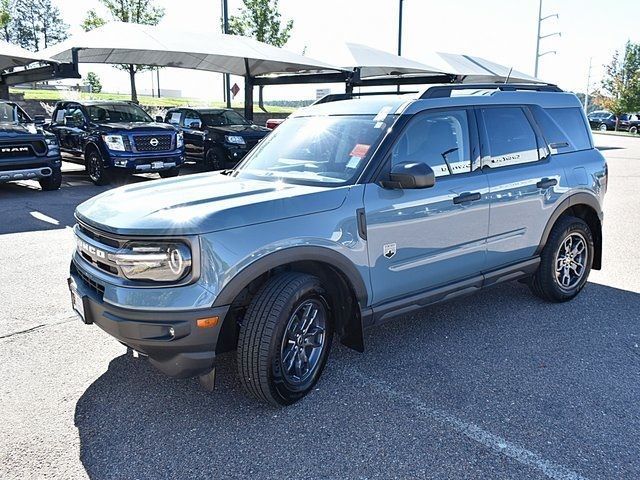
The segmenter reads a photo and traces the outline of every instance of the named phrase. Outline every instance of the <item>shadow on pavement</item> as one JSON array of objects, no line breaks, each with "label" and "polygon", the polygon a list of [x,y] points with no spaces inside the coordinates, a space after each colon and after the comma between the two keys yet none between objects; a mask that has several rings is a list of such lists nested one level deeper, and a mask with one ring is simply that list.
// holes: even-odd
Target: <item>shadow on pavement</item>
[{"label": "shadow on pavement", "polygon": [[367,351],[360,355],[336,344],[317,390],[298,404],[280,410],[259,404],[244,394],[235,376],[234,355],[221,359],[217,388],[212,394],[202,390],[195,379],[177,380],[164,377],[144,360],[123,356],[113,359],[107,371],[86,390],[76,405],[75,422],[80,437],[80,458],[90,478],[149,478],[288,477],[331,478],[418,476],[434,478],[543,478],[542,472],[492,451],[423,413],[429,407],[479,427],[584,476],[602,478],[640,478],[640,381],[639,294],[592,283],[572,302],[551,305],[532,296],[522,284],[505,284],[454,302],[437,305],[374,330],[366,337]]}]

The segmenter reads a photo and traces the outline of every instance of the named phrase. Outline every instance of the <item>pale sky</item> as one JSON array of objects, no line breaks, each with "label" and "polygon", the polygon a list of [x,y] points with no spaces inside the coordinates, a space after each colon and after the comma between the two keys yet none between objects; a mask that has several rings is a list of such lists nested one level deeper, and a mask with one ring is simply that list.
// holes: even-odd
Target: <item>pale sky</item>
[{"label": "pale sky", "polygon": [[[479,56],[533,75],[534,65],[538,0],[404,0],[403,55],[420,62],[427,51],[440,51]],[[541,51],[556,50],[558,54],[545,56],[540,59],[539,77],[569,90],[582,91],[586,89],[589,58],[593,58],[591,86],[598,85],[603,74],[603,64],[608,63],[616,49],[622,49],[626,41],[640,42],[640,3],[636,0],[617,0],[613,2],[590,0],[543,0],[543,15],[559,13],[559,19],[552,18],[543,22],[542,34],[561,31],[562,37],[553,36],[542,41]],[[393,52],[397,49],[398,0],[280,0],[280,10],[284,19],[294,19],[294,29],[286,48],[298,53],[306,46],[308,55],[331,57],[327,39],[354,42]],[[161,25],[167,27],[220,30],[220,0],[158,0],[157,4],[165,8],[166,14]],[[222,98],[221,74],[175,69],[162,69],[161,74],[161,88],[181,90],[184,97],[218,100]],[[81,65],[81,74],[92,70],[99,75],[105,91],[129,93],[128,74],[106,65]],[[54,0],[74,34],[80,31],[79,25],[90,8],[100,8],[98,0]],[[298,99],[313,98],[320,85],[265,88],[265,99]],[[151,89],[151,73],[141,73],[137,84],[139,91]],[[232,15],[241,6],[241,0],[228,0]],[[343,91],[340,84],[327,85],[335,92]],[[241,78],[236,78],[239,86],[243,86]]]}]

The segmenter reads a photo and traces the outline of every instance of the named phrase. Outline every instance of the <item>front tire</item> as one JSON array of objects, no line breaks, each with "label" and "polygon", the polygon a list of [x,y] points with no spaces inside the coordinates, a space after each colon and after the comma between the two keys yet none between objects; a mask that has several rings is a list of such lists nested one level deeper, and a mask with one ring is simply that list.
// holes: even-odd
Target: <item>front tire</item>
[{"label": "front tire", "polygon": [[539,297],[552,302],[563,302],[573,299],[582,289],[586,283],[590,272],[594,256],[594,244],[591,230],[584,220],[571,216],[560,217],[552,229],[546,244],[542,252],[540,264],[529,285],[533,293]]},{"label": "front tire", "polygon": [[51,175],[45,178],[40,179],[39,183],[43,191],[52,191],[57,190],[61,187],[62,179],[62,175],[61,168],[53,168]]},{"label": "front tire", "polygon": [[630,126],[629,133],[634,134],[634,135],[638,133],[638,127],[634,126],[632,126],[631,128]]},{"label": "front tire", "polygon": [[225,162],[224,159],[224,153],[221,149],[214,147],[210,147],[205,153],[204,162],[204,166],[205,170],[210,171],[215,171],[224,169]]},{"label": "front tire", "polygon": [[290,272],[275,276],[264,284],[250,303],[240,329],[237,352],[237,357],[240,380],[247,392],[258,399],[274,405],[289,405],[301,399],[312,390],[320,376],[328,358],[333,332],[331,313],[325,293],[318,278],[309,274]]},{"label": "front tire", "polygon": [[110,183],[110,177],[104,165],[104,162],[100,153],[96,149],[91,149],[85,154],[86,164],[86,169],[89,176],[93,183],[98,186],[106,185]]},{"label": "front tire", "polygon": [[605,131],[605,133],[608,129],[606,124],[603,123],[599,125],[598,128],[599,131]]}]

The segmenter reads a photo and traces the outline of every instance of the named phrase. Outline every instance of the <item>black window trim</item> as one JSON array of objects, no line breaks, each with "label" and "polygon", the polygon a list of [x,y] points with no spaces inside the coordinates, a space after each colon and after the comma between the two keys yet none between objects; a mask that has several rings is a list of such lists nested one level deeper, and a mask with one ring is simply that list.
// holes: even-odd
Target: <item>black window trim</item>
[{"label": "black window trim", "polygon": [[[469,106],[453,106],[446,107],[426,109],[409,116],[402,125],[394,125],[394,131],[396,126],[398,127],[393,136],[385,138],[383,141],[386,145],[381,155],[375,155],[382,160],[377,162],[370,178],[360,183],[378,183],[383,180],[387,179],[390,169],[390,157],[397,142],[413,121],[416,118],[428,114],[452,111],[466,111],[469,134],[469,138],[471,157],[470,162],[472,167],[475,162],[481,162],[481,153],[477,119],[473,111],[475,107]],[[459,179],[464,177],[482,175],[482,167],[468,172],[453,174],[442,176],[436,178],[437,183],[453,178]]]}]

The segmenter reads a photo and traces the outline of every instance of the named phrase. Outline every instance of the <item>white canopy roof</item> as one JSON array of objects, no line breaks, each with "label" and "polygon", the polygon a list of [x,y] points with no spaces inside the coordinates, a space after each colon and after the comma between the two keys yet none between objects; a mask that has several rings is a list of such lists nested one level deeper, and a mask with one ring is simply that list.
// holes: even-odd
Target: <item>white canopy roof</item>
[{"label": "white canopy roof", "polygon": [[9,68],[25,66],[35,62],[52,62],[54,61],[39,53],[34,53],[15,45],[0,40],[0,72]]},{"label": "white canopy roof", "polygon": [[298,54],[245,37],[212,33],[201,33],[128,23],[112,22],[88,32],[80,33],[40,53],[60,61],[72,62],[72,48],[78,48],[78,63],[137,64],[211,71],[244,76],[247,72],[247,66],[252,76],[276,73],[300,73],[304,72],[335,71],[336,67]]},{"label": "white canopy roof", "polygon": [[450,67],[450,73],[462,77],[462,83],[487,83],[504,82],[508,77],[510,83],[544,83],[543,81],[520,71],[514,70],[510,72],[511,68],[479,57],[465,55],[446,53],[438,53],[437,55],[445,61]]},{"label": "white canopy roof", "polygon": [[[341,42],[330,43],[328,48],[326,42],[323,42],[323,51],[331,51],[331,56],[326,58],[314,54],[312,49],[311,54],[329,63],[346,70],[352,70],[360,67],[360,78],[406,75],[438,75],[446,73],[443,68],[425,64],[381,50],[355,43]],[[442,66],[447,65],[442,62]]]}]

